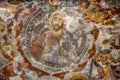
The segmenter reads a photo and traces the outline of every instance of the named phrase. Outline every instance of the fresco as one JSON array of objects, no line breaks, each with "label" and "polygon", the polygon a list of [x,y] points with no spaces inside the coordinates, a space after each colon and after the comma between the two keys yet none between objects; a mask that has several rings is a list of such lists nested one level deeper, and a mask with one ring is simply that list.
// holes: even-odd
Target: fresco
[{"label": "fresco", "polygon": [[120,78],[120,0],[1,0],[0,3],[0,80],[119,80]]}]

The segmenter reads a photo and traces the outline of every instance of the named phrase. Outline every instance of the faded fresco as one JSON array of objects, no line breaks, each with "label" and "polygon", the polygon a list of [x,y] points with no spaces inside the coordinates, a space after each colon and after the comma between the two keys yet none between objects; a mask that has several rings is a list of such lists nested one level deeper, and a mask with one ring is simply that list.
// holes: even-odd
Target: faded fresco
[{"label": "faded fresco", "polygon": [[120,0],[0,0],[0,80],[120,80]]}]

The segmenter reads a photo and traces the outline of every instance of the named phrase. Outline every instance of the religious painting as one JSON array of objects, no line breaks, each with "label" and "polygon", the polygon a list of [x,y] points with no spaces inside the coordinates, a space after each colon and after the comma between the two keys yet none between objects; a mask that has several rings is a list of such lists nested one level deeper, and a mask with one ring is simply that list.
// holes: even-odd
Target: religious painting
[{"label": "religious painting", "polygon": [[119,80],[120,78],[120,0],[1,0],[0,3],[0,80]]}]

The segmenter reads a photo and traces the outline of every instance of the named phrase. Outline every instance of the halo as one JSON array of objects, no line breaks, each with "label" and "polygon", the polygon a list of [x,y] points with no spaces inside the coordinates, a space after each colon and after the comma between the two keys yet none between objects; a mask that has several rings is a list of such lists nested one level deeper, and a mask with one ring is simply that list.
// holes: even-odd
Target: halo
[{"label": "halo", "polygon": [[78,80],[76,79],[80,80],[78,79],[82,80],[86,80],[88,79],[84,76],[80,75],[76,75],[74,76],[69,80]]}]

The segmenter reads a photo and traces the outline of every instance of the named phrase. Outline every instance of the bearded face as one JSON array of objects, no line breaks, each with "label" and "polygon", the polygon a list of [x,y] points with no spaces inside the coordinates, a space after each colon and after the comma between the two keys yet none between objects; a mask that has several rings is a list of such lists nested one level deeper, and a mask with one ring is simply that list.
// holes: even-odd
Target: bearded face
[{"label": "bearded face", "polygon": [[53,16],[52,23],[53,29],[57,31],[62,27],[63,23],[63,19],[61,15],[60,14],[56,14]]}]

